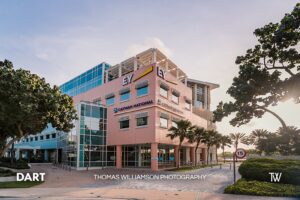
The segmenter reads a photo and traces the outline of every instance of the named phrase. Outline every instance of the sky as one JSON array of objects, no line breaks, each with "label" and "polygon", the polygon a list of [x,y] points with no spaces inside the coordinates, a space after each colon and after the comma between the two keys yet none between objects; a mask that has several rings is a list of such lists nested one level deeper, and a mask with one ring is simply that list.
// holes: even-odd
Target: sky
[{"label": "sky", "polygon": [[[140,52],[152,47],[159,48],[191,78],[220,84],[220,88],[212,90],[212,111],[219,102],[231,100],[226,92],[238,70],[238,66],[234,63],[237,56],[242,55],[256,44],[256,39],[253,34],[254,30],[271,22],[279,22],[285,13],[291,12],[297,1],[293,0],[215,0],[206,1],[156,0],[151,1],[123,0],[108,1],[102,0],[95,1],[89,0],[53,0],[49,1],[29,0],[25,1],[17,0],[0,0],[0,60],[7,59],[11,60],[17,68],[21,67],[46,78],[49,83],[59,85],[69,80],[75,76],[104,61],[112,65],[116,64]],[[276,131],[280,125],[279,121],[269,114],[265,114],[262,119],[253,119],[249,124],[238,127],[233,127],[228,123],[230,117],[217,124],[218,131],[223,134],[238,132],[250,133],[253,129],[266,129],[270,131]],[[300,105],[295,105],[291,100],[270,108],[282,117],[288,125],[300,127]]]}]

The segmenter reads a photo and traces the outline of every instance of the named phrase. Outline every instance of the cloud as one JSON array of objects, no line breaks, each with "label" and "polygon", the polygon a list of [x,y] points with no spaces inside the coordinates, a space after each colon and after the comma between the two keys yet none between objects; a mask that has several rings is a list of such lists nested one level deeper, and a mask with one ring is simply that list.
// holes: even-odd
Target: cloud
[{"label": "cloud", "polygon": [[137,43],[129,45],[130,46],[126,49],[125,54],[126,57],[131,57],[137,54],[150,48],[157,48],[163,53],[167,56],[169,57],[172,55],[172,51],[168,48],[162,40],[156,37],[152,37],[148,38],[144,38],[146,39],[141,43]]}]

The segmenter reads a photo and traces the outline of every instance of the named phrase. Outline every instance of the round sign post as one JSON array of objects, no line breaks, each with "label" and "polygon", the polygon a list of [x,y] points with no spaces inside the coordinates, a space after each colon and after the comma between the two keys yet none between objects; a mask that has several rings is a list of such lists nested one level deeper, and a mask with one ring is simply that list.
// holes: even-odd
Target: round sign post
[{"label": "round sign post", "polygon": [[241,159],[245,157],[246,155],[246,150],[241,148],[238,148],[233,154],[233,169],[234,181],[235,184],[236,180],[236,161],[238,158]]}]

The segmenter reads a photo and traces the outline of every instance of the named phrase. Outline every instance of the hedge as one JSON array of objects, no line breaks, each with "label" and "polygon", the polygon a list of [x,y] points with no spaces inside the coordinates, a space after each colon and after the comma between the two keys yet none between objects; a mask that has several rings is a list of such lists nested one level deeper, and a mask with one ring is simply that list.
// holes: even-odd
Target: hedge
[{"label": "hedge", "polygon": [[12,165],[9,160],[9,162],[5,162],[1,161],[3,162],[0,161],[0,168],[1,166],[4,167],[16,169],[28,169],[30,168],[27,163],[26,161],[22,160],[19,160],[15,161]]},{"label": "hedge", "polygon": [[239,179],[236,183],[225,188],[225,189],[224,193],[231,194],[252,195],[261,196],[265,196],[296,197],[300,197],[300,186],[298,185],[274,183],[265,182],[252,180],[253,181],[248,181],[244,179]]},{"label": "hedge", "polygon": [[280,183],[293,184],[300,185],[300,161],[298,160],[278,160],[263,158],[253,158],[245,161],[241,164],[239,168],[239,172],[244,179],[270,182],[271,180],[269,172],[282,173],[280,181]]}]

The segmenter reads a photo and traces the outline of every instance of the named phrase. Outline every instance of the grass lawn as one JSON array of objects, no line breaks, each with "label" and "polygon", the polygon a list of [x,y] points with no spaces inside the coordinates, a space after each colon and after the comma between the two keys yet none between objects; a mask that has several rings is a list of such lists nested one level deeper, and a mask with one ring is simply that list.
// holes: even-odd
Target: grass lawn
[{"label": "grass lawn", "polygon": [[210,165],[205,165],[191,166],[187,166],[181,167],[178,169],[176,168],[167,170],[167,171],[182,172],[187,172],[195,170],[202,168],[214,166],[218,166],[221,164],[214,164]]},{"label": "grass lawn", "polygon": [[231,194],[253,195],[258,196],[267,196],[296,197],[300,197],[300,185],[282,184],[278,183],[274,183],[259,181],[251,180],[248,181],[244,179],[239,179],[235,184],[231,185],[226,188],[225,189],[224,193]]},{"label": "grass lawn", "polygon": [[35,186],[44,183],[40,181],[32,181],[34,182],[27,181],[23,182],[25,181],[17,182],[19,181],[12,181],[8,182],[0,182],[0,189],[11,188],[27,188]]},{"label": "grass lawn", "polygon": [[6,169],[1,169],[0,167],[0,177],[2,177],[15,176],[16,174],[16,173],[10,170]]}]

